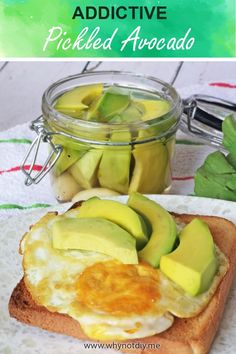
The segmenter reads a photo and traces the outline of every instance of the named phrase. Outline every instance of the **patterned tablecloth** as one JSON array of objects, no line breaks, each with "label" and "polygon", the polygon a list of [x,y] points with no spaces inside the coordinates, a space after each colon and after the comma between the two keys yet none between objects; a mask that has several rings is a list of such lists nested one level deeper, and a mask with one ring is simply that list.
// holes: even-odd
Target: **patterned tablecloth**
[{"label": "patterned tablecloth", "polygon": [[[35,135],[28,127],[29,123],[17,126],[9,130],[0,133],[0,218],[3,219],[22,213],[31,209],[45,207],[57,204],[57,202],[53,195],[48,176],[42,180],[39,184],[28,187],[24,186],[24,177],[19,167]],[[200,142],[185,134],[178,132],[175,156],[173,170],[173,182],[170,194],[177,194],[188,195],[194,193],[194,182],[193,178],[195,170],[201,165],[207,155],[215,149]],[[184,88],[179,91],[182,97],[186,97],[194,93],[201,93],[213,95],[234,101],[236,101],[235,96],[236,85],[232,83],[207,83],[207,84]],[[37,164],[34,169],[41,170],[41,165],[47,155],[47,149],[46,144],[43,144]]]}]

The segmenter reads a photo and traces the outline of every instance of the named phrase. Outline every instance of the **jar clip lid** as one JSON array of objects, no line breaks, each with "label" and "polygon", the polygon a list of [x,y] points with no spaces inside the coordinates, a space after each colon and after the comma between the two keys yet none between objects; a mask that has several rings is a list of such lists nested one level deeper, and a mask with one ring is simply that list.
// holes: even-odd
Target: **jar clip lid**
[{"label": "jar clip lid", "polygon": [[[25,184],[27,186],[39,183],[43,178],[51,169],[55,164],[60,156],[63,149],[62,146],[53,144],[52,137],[44,127],[43,122],[43,118],[44,117],[40,116],[32,122],[30,126],[31,129],[37,132],[37,136],[31,145],[20,167],[22,172],[26,175]],[[40,171],[33,176],[33,168],[36,162],[38,155],[41,142],[47,142],[50,146],[50,152]],[[32,153],[33,158],[29,165],[29,161]]]},{"label": "jar clip lid", "polygon": [[189,134],[195,137],[206,140],[208,144],[216,146],[221,146],[223,137],[222,130],[222,123],[225,117],[230,114],[235,114],[236,110],[236,103],[216,97],[207,95],[198,94],[190,96],[189,98],[183,100],[184,109],[183,114],[180,125],[180,129],[185,133]]}]

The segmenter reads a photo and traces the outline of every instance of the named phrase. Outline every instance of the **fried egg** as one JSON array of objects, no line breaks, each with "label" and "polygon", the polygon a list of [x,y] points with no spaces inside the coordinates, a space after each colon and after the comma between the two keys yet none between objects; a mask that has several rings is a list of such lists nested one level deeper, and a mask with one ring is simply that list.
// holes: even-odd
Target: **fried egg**
[{"label": "fried egg", "polygon": [[[159,269],[155,269],[146,263],[140,263],[136,265],[123,264],[109,256],[96,252],[75,250],[69,251],[59,250],[52,247],[52,224],[63,216],[53,213],[49,213],[37,222],[23,238],[21,242],[20,250],[23,255],[24,278],[26,286],[35,302],[39,305],[46,307],[49,311],[67,314],[79,322],[84,332],[89,338],[99,340],[121,340],[146,337],[166,330],[174,323],[174,316],[186,318],[194,316],[201,312],[210,300],[218,285],[228,268],[228,262],[225,256],[217,249],[220,267],[209,290],[201,295],[193,297],[185,293],[181,288],[166,277]],[[66,217],[76,217],[77,212],[66,212]]]}]

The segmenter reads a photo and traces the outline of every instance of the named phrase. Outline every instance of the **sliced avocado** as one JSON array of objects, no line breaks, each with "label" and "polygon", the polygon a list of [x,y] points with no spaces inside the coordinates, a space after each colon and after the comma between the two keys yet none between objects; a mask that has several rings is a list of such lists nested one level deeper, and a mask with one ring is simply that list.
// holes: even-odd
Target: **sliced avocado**
[{"label": "sliced avocado", "polygon": [[136,211],[142,215],[147,218],[152,228],[152,233],[149,240],[147,244],[138,254],[140,259],[146,261],[154,267],[158,267],[159,265],[161,256],[168,253],[172,250],[176,240],[177,232],[175,221],[171,215],[157,203],[138,193],[132,193],[128,200],[128,205]]},{"label": "sliced avocado", "polygon": [[169,112],[171,105],[169,104],[171,103],[166,100],[160,100],[162,99],[156,100],[149,100],[145,99],[143,100],[139,100],[135,101],[135,102],[143,112],[142,119],[144,121],[150,120],[151,119],[158,118],[164,115]]},{"label": "sliced avocado", "polygon": [[226,149],[231,153],[235,155],[236,155],[236,123],[235,119],[233,115],[228,115],[224,120],[222,124],[223,138],[223,144]]},{"label": "sliced avocado", "polygon": [[101,121],[108,121],[115,115],[117,115],[123,112],[128,106],[130,102],[130,97],[127,95],[125,95],[117,93],[112,93],[108,91],[107,92],[106,91],[98,102],[96,109],[98,113],[97,119]]},{"label": "sliced avocado", "polygon": [[112,117],[113,118],[109,120],[109,123],[113,124],[114,123],[118,124],[123,123],[124,123],[124,122],[123,118],[119,115],[114,115],[116,116]]},{"label": "sliced avocado", "polygon": [[152,123],[148,122],[150,121],[145,121],[145,125],[139,130],[139,135],[138,133],[137,140],[139,140],[156,139],[157,137],[162,136],[161,138],[161,142],[166,143],[169,139],[172,134],[169,134],[170,129],[173,130],[176,125],[177,121],[177,117],[173,116],[169,116],[168,118],[164,118],[164,120],[161,118],[157,118],[152,120]]},{"label": "sliced avocado", "polygon": [[91,121],[99,121],[99,113],[98,108],[101,101],[101,97],[95,99],[91,104],[88,109],[86,113],[86,120]]},{"label": "sliced avocado", "polygon": [[168,101],[164,100],[134,100],[136,101],[131,101],[131,102],[127,108],[121,113],[114,116],[113,117],[109,122],[115,122],[120,123],[125,122],[129,123],[142,120],[145,121],[163,116],[165,114],[170,110],[170,104]]},{"label": "sliced avocado", "polygon": [[59,176],[71,166],[79,159],[84,155],[85,151],[71,149],[64,147],[62,152],[60,156],[53,169],[55,176]]},{"label": "sliced avocado", "polygon": [[52,227],[52,235],[53,247],[62,250],[88,250],[103,253],[112,257],[126,264],[137,264],[138,262],[136,247],[136,239],[126,231],[117,225],[107,220],[100,218],[64,218],[55,222]]},{"label": "sliced avocado", "polygon": [[90,218],[97,217],[104,218],[111,221],[115,223],[124,229],[136,238],[137,245],[138,250],[144,247],[148,240],[147,228],[145,223],[141,216],[132,209],[126,205],[116,201],[108,200],[103,200],[96,198],[91,198],[81,205],[78,217],[81,218]]},{"label": "sliced avocado", "polygon": [[[102,187],[111,189],[120,193],[127,194],[129,185],[130,172],[131,150],[131,146],[117,146],[113,148],[110,147],[104,150],[98,172],[98,178],[99,182]],[[112,135],[110,140],[114,142],[127,142],[131,140],[131,134],[128,132],[116,132],[112,134]]]},{"label": "sliced avocado", "polygon": [[[136,191],[143,193],[159,193],[163,192],[166,186],[166,181],[167,173],[169,172],[168,167],[168,151],[165,145],[160,142],[156,141],[148,143],[140,144],[136,144],[132,152],[135,162],[135,164],[129,187],[129,193]],[[139,132],[139,137],[137,140],[141,139],[141,132]]]},{"label": "sliced avocado", "polygon": [[195,218],[180,232],[180,243],[176,250],[171,253],[162,256],[160,262],[160,268],[163,273],[173,281],[184,289],[190,295],[195,296],[208,290],[217,271],[218,265],[213,239],[211,233],[207,224],[203,221],[201,219]]},{"label": "sliced avocado", "polygon": [[142,117],[142,112],[138,106],[132,102],[120,115],[115,115],[111,120],[110,118],[109,123],[130,123],[140,121]]},{"label": "sliced avocado", "polygon": [[90,85],[78,87],[71,90],[65,93],[58,98],[55,105],[55,109],[63,113],[67,114],[76,118],[81,116],[81,112],[89,107],[90,104],[98,97],[102,94],[103,88],[103,84],[93,84],[95,85]]},{"label": "sliced avocado", "polygon": [[127,108],[121,115],[122,118],[124,122],[132,122],[141,120],[143,113],[142,109],[133,102],[132,102]]},{"label": "sliced avocado", "polygon": [[176,141],[175,136],[173,136],[166,140],[165,145],[167,150],[168,156],[168,161],[166,169],[165,184],[166,187],[170,186],[172,181],[172,162],[174,155],[175,147],[175,143]]},{"label": "sliced avocado", "polygon": [[79,192],[73,197],[72,202],[76,203],[75,202],[87,200],[94,197],[104,197],[117,196],[121,195],[119,193],[109,189],[105,188],[101,188],[97,187],[98,188],[93,188],[85,190]]},{"label": "sliced avocado", "polygon": [[95,149],[91,149],[91,150],[85,153],[74,165],[70,167],[69,171],[74,178],[82,188],[87,189],[94,187],[97,183],[97,171],[102,155],[102,150]]}]

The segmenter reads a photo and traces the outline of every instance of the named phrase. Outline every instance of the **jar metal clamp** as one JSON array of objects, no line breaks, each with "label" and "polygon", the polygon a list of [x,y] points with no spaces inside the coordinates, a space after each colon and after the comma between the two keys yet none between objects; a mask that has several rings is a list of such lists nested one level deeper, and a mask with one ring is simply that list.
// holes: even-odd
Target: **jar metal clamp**
[{"label": "jar metal clamp", "polygon": [[197,94],[183,100],[184,109],[180,125],[180,129],[185,133],[199,139],[204,140],[206,144],[208,144],[219,147],[221,149],[223,149],[222,142],[223,137],[222,130],[222,124],[225,117],[230,114],[235,114],[236,110],[236,103],[226,100],[217,97],[199,94]]},{"label": "jar metal clamp", "polygon": [[[20,167],[22,172],[26,175],[25,184],[26,186],[30,186],[30,185],[39,183],[55,164],[59,158],[63,150],[62,146],[53,144],[52,137],[53,133],[46,130],[44,124],[44,120],[42,116],[39,117],[30,123],[30,129],[36,132],[37,136],[32,143]],[[45,142],[49,144],[51,148],[51,151],[44,164],[43,165],[41,170],[34,176],[32,175],[33,169],[37,159],[40,146],[41,142]],[[28,164],[28,160],[30,159],[31,155],[33,156],[32,160],[30,164],[29,168],[27,168]]]}]

